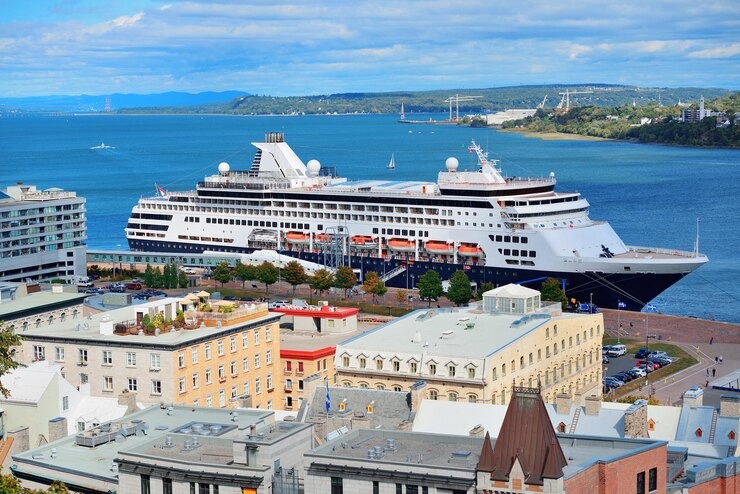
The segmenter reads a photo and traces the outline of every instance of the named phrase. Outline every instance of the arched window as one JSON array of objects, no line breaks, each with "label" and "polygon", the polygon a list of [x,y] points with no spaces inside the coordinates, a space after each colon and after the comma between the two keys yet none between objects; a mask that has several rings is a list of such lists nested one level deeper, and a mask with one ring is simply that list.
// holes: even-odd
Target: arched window
[{"label": "arched window", "polygon": [[563,433],[565,433],[566,430],[566,426],[564,422],[560,422],[558,425],[558,432]]},{"label": "arched window", "polygon": [[458,396],[456,392],[449,392],[448,395],[448,400],[454,402],[458,401]]},{"label": "arched window", "polygon": [[393,385],[392,390],[398,392],[402,391],[402,390],[401,386],[397,385]]},{"label": "arched window", "polygon": [[377,390],[385,390],[385,388],[384,384],[381,383],[377,383],[375,387],[376,387]]},{"label": "arched window", "polygon": [[438,394],[437,390],[431,389],[429,391],[429,399],[433,400],[437,400],[438,398]]},{"label": "arched window", "polygon": [[477,396],[476,394],[469,394],[468,397],[468,402],[471,403],[475,403],[478,401]]},{"label": "arched window", "polygon": [[[521,356],[519,365],[521,370],[524,366],[525,365],[524,356]],[[530,355],[531,357],[531,354]]]}]

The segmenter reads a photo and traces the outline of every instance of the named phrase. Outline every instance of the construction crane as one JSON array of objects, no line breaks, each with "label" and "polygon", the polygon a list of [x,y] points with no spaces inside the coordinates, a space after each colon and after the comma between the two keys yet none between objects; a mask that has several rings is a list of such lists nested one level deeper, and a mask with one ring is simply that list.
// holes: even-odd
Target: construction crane
[{"label": "construction crane", "polygon": [[577,94],[592,94],[593,92],[592,90],[578,91],[571,91],[567,89],[565,90],[567,91],[559,93],[562,97],[560,102],[557,107],[559,109],[563,108],[564,104],[566,109],[569,109],[570,105],[570,95]]},{"label": "construction crane", "polygon": [[543,99],[542,102],[538,104],[536,108],[539,109],[543,109],[546,102],[548,95],[546,94]]},{"label": "construction crane", "polygon": [[455,120],[459,120],[459,101],[469,101],[478,98],[482,98],[482,96],[462,96],[457,94],[450,97],[443,102],[449,103],[449,120],[453,122],[452,111],[452,106],[453,100],[455,103]]}]

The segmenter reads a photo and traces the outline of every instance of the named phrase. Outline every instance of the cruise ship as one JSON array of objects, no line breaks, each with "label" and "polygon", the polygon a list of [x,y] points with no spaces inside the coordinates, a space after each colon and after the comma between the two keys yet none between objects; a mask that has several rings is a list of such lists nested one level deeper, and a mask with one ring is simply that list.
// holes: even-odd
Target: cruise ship
[{"label": "cruise ship", "polygon": [[499,285],[515,283],[538,288],[548,276],[558,280],[570,300],[611,308],[639,310],[660,293],[706,262],[708,258],[697,251],[626,245],[607,222],[589,219],[589,203],[577,192],[555,192],[556,176],[534,178],[504,177],[497,163],[473,141],[468,150],[477,154],[477,170],[461,170],[457,158],[448,157],[435,182],[372,180],[351,181],[313,159],[304,164],[279,132],[267,133],[263,142],[255,142],[256,152],[248,170],[232,170],[228,163],[219,163],[217,172],[198,183],[195,191],[175,192],[158,188],[158,195],[140,199],[133,209],[125,231],[131,250],[188,253],[208,251],[245,252],[267,249],[320,264],[348,265],[364,274],[374,270],[388,286],[412,289],[425,272],[435,270],[443,281],[462,269],[473,283]]}]

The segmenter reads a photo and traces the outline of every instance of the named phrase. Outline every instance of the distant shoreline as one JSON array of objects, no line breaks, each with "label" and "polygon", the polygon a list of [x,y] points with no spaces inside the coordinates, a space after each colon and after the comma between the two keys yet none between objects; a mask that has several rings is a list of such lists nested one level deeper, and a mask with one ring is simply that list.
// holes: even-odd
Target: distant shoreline
[{"label": "distant shoreline", "polygon": [[537,138],[543,140],[563,140],[586,141],[613,141],[613,139],[576,134],[553,132],[541,132],[543,133],[516,129],[506,129],[504,130],[498,129],[499,131],[508,132],[519,133],[526,137],[533,138]]}]

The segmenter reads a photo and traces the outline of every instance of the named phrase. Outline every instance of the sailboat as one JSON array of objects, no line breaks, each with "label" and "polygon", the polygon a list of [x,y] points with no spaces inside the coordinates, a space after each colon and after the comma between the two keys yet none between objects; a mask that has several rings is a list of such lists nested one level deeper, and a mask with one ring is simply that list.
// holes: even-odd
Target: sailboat
[{"label": "sailboat", "polygon": [[394,155],[392,154],[391,158],[387,166],[388,169],[390,170],[394,170],[395,168],[395,166]]}]

